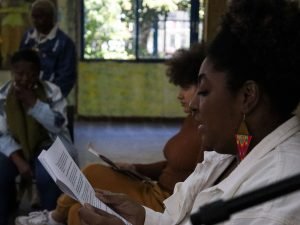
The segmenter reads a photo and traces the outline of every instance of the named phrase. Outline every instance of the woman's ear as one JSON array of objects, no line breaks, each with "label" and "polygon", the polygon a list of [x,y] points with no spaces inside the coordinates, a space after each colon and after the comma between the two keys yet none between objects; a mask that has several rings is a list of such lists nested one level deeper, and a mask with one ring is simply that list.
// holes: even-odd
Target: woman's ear
[{"label": "woman's ear", "polygon": [[258,104],[260,97],[260,91],[259,86],[256,82],[252,80],[249,80],[245,82],[241,90],[242,98],[242,109],[244,114],[248,114],[255,109]]}]

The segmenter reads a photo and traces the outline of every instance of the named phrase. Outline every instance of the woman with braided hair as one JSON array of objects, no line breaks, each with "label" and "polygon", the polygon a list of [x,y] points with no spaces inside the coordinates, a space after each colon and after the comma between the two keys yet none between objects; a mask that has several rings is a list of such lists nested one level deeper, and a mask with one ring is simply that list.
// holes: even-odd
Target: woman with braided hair
[{"label": "woman with braided hair", "polygon": [[[163,213],[155,212],[132,202],[125,196],[100,191],[98,197],[134,225],[144,224],[149,225],[190,224],[189,218],[191,213],[197,211],[200,206],[219,199],[229,199],[300,173],[300,120],[293,113],[299,103],[300,97],[300,11],[296,2],[281,0],[232,0],[227,12],[224,16],[219,32],[211,43],[207,56],[200,69],[199,76],[198,95],[194,99],[192,106],[198,110],[196,116],[200,124],[198,128],[201,133],[202,145],[219,153],[232,155],[235,159],[227,168],[211,169],[215,165],[211,159],[212,152],[205,153],[204,161],[198,164],[194,172],[182,183],[176,184],[174,194],[164,201],[165,209]],[[230,219],[222,224],[231,225],[291,225],[300,224],[300,192],[295,192],[234,214]],[[124,223],[117,218],[93,207],[86,205],[80,209],[79,213],[84,224],[94,225],[105,224],[120,225]]]}]

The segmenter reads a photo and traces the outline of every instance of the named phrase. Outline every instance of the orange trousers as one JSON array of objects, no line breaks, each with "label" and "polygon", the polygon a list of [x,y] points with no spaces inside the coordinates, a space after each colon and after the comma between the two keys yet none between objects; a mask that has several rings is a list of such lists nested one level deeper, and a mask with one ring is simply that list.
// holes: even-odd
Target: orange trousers
[{"label": "orange trousers", "polygon": [[[144,183],[140,181],[131,178],[127,176],[115,171],[109,167],[98,164],[92,164],[83,169],[83,172],[93,187],[95,188],[106,190],[113,192],[124,193],[131,197],[135,201],[156,211],[162,212],[164,208],[163,201],[171,195],[162,189],[156,184],[152,185],[148,183]],[[79,202],[64,194],[59,197],[55,211],[65,219],[69,225],[80,225],[81,223],[78,214],[78,210],[81,206]]]}]

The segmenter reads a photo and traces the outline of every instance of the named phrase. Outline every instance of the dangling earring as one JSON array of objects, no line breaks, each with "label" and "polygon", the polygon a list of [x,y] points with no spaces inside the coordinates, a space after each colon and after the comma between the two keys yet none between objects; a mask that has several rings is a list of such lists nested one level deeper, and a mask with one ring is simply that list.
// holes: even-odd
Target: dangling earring
[{"label": "dangling earring", "polygon": [[245,122],[245,114],[244,114],[242,123],[241,124],[236,135],[235,135],[238,152],[240,160],[243,160],[247,154],[248,153],[248,149],[252,138],[251,134],[250,136],[249,134],[246,123]]}]

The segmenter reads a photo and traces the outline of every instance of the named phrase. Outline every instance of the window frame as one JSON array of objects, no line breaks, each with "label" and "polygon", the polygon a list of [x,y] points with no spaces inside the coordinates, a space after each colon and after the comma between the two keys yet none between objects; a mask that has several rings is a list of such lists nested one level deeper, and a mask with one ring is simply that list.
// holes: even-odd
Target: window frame
[{"label": "window frame", "polygon": [[[84,36],[85,30],[84,26],[85,22],[84,9],[84,0],[80,0],[80,6],[81,11],[80,15],[80,60],[84,62],[97,62],[102,61],[125,62],[130,62],[134,63],[139,62],[147,63],[158,62],[162,62],[166,61],[166,58],[139,58],[139,42],[140,41],[135,41],[135,50],[134,48],[135,55],[135,59],[106,59],[102,58],[88,59],[84,58],[84,53],[85,43]],[[200,0],[194,1],[196,0],[190,0],[191,7],[190,10],[190,47],[194,43],[199,41],[199,24],[202,22],[204,25],[204,21],[201,21],[199,13],[200,7]],[[136,7],[135,8],[135,24],[138,24],[139,18],[139,14],[138,10],[139,8],[140,0],[135,0]],[[136,26],[135,32],[135,36],[137,40],[139,40],[139,36],[140,36],[139,32],[140,26]]]}]

